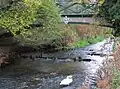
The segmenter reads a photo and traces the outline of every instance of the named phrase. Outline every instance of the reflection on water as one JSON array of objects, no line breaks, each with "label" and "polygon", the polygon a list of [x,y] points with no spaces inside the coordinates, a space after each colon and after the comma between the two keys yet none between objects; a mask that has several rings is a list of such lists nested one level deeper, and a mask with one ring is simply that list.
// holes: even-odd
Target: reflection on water
[{"label": "reflection on water", "polygon": [[[100,66],[102,66],[102,62],[106,59],[105,57],[101,57],[97,55],[95,56],[96,55],[90,56],[92,55],[87,55],[87,53],[90,53],[92,49],[92,51],[96,51],[102,45],[103,45],[102,41],[100,44],[94,45],[87,47],[84,49],[77,49],[67,52],[61,52],[49,54],[44,54],[44,56],[53,56],[64,57],[68,56],[72,57],[76,56],[80,56],[83,58],[87,59],[92,59],[92,61],[90,62],[77,62],[61,60],[42,59],[38,58],[39,59],[31,59],[25,58],[27,59],[21,59],[21,62],[17,65],[9,66],[9,68],[6,68],[0,72],[0,89],[76,89],[82,85],[83,83],[88,82],[92,85],[90,89],[95,89],[93,88],[92,88],[95,84],[96,78],[97,78],[97,74],[96,73]],[[62,88],[59,85],[60,81],[65,78],[66,78],[67,75],[72,75],[73,77],[73,82],[70,86]],[[111,45],[109,46],[105,46],[112,48]],[[35,54],[37,54],[36,52]],[[97,49],[94,49],[95,48]]]},{"label": "reflection on water", "polygon": [[[25,61],[18,66],[19,65],[13,66],[10,67],[12,68],[7,68],[1,72],[0,77],[0,89],[74,89],[82,84],[85,79],[85,72],[84,74],[85,67],[84,63],[80,62],[63,62],[61,61],[56,63],[56,61],[41,59],[39,59],[35,61],[29,61],[29,65],[23,65],[26,64],[27,60],[23,59]],[[65,77],[70,74],[74,75],[73,76],[74,82],[71,86],[64,88],[60,88],[59,84],[61,80],[65,78]]]}]

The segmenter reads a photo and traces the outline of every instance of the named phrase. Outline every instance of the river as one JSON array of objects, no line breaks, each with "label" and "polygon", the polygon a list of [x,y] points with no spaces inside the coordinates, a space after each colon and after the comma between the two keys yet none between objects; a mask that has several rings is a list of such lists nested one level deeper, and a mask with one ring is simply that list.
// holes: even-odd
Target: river
[{"label": "river", "polygon": [[[7,66],[5,69],[1,69],[0,74],[0,89],[78,89],[79,88],[86,83],[89,83],[90,85],[90,89],[94,89],[96,85],[96,81],[99,76],[97,71],[99,70],[103,63],[106,59],[107,55],[112,53],[112,47],[114,43],[115,42],[108,38],[103,41],[96,44],[91,45],[84,48],[78,48],[73,50],[56,52],[52,53],[42,53],[42,56],[54,57],[59,58],[68,57],[72,58],[73,57],[79,56],[83,59],[91,59],[91,61],[90,62],[86,61],[80,61],[82,62],[76,61],[74,62],[73,60],[69,59],[54,59],[54,60],[49,58],[45,59],[41,58],[36,58],[32,59],[28,58],[21,58],[20,62],[19,60],[18,63],[19,64],[9,66],[9,69]],[[73,77],[73,81],[71,85],[66,87],[63,87],[61,88],[59,84],[61,80],[68,76],[68,75],[72,75]],[[24,54],[22,55],[37,55],[41,53],[28,53]]]}]

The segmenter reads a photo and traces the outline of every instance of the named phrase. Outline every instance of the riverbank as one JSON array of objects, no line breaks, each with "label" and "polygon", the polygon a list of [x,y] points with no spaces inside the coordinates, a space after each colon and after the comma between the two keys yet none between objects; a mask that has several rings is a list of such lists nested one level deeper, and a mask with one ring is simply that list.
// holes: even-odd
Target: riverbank
[{"label": "riverbank", "polygon": [[[106,37],[109,35],[110,37],[110,32],[108,31],[112,31],[110,29],[91,25],[75,25],[71,24],[64,25],[66,24],[61,24],[57,26],[59,27],[57,28],[62,29],[58,37],[55,36],[53,39],[49,38],[50,39],[44,41],[39,41],[40,45],[38,45],[24,44],[14,37],[12,33],[6,29],[1,29],[0,32],[0,38],[1,44],[0,42],[0,47],[2,50],[0,50],[1,56],[4,54],[6,56],[0,59],[0,64],[4,64],[5,62],[9,64],[11,64],[12,63],[8,63],[9,58],[8,54],[9,55],[17,56],[12,54],[17,53],[19,53],[17,54],[24,52],[52,52],[64,50],[74,49],[87,46],[101,41]],[[44,33],[46,37],[47,39],[47,34],[45,33]],[[4,53],[3,50],[6,51]],[[10,61],[13,62],[13,60]]]},{"label": "riverbank", "polygon": [[[100,42],[107,38],[111,37],[112,35],[111,36],[112,29],[110,28],[97,26],[95,25],[87,25],[81,24],[83,25],[79,24],[78,25],[72,24],[66,24],[68,25],[64,24],[60,24],[59,27],[59,28],[63,29],[64,38],[62,40],[58,41],[57,40],[53,43],[52,42],[50,46],[51,46],[53,45],[55,48],[57,50],[65,49],[63,50],[78,48],[89,46],[89,45],[94,44],[98,42]],[[57,45],[55,47],[54,45],[55,43],[59,45]],[[60,42],[61,42],[61,47],[60,44],[59,46]],[[58,42],[59,42],[59,44],[57,43]]]},{"label": "riverbank", "polygon": [[111,85],[111,89],[119,89],[120,87],[120,80],[119,82],[120,78],[120,42],[119,37],[116,43],[116,46],[115,51],[113,56],[114,56],[113,62],[112,73]]},{"label": "riverbank", "polygon": [[110,56],[114,56],[110,59],[107,59],[109,60],[105,63],[107,64],[103,66],[105,67],[101,69],[104,71],[104,77],[102,79],[98,80],[97,84],[98,88],[99,89],[119,89],[120,87],[120,80],[119,82],[120,78],[120,59],[119,61],[120,57],[120,41],[118,39],[120,38],[117,38],[117,39],[114,46],[115,46],[113,52],[114,53]]},{"label": "riverbank", "polygon": [[[100,42],[109,37],[113,35],[111,35],[112,29],[110,28],[97,26],[95,25],[85,25],[81,24],[83,25],[77,24],[79,25],[70,24],[72,25],[68,24],[70,25],[66,25],[66,26],[69,32],[71,29],[74,34],[72,36],[72,41],[68,41],[67,46],[73,48],[85,47],[86,46],[97,43],[98,42]],[[76,35],[76,36],[74,35],[75,33]],[[69,33],[68,35],[70,35]],[[77,40],[76,38],[77,37]]]}]

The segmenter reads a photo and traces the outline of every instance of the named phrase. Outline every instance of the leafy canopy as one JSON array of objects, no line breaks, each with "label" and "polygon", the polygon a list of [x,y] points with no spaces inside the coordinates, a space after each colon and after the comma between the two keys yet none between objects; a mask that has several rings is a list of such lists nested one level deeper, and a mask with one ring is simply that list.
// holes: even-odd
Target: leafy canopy
[{"label": "leafy canopy", "polygon": [[120,30],[119,32],[120,28],[120,0],[105,0],[104,4],[100,7],[100,15],[105,18],[108,23],[112,24],[114,28],[114,32],[113,35],[118,36],[120,35]]},{"label": "leafy canopy", "polygon": [[[28,43],[32,43],[36,44],[36,40],[38,42],[42,40],[45,40],[50,38],[54,38],[58,35],[60,35],[59,32],[59,31],[56,26],[60,21],[60,16],[58,12],[59,11],[55,4],[54,0],[12,0],[13,3],[7,8],[3,9],[0,10],[0,27],[8,29],[17,37],[21,40],[23,41],[23,40]],[[41,23],[42,25],[42,27],[39,27],[31,28],[30,24],[32,24],[37,21]]]}]

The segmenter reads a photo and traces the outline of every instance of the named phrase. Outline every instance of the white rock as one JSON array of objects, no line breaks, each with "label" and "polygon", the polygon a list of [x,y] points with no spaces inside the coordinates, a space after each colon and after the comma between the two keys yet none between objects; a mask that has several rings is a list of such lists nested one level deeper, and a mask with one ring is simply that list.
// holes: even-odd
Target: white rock
[{"label": "white rock", "polygon": [[67,79],[63,79],[60,83],[61,86],[67,86],[71,84],[73,82],[72,75],[70,75],[65,78]]}]

